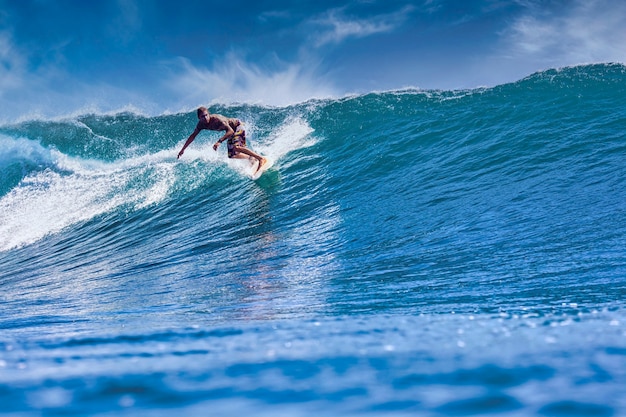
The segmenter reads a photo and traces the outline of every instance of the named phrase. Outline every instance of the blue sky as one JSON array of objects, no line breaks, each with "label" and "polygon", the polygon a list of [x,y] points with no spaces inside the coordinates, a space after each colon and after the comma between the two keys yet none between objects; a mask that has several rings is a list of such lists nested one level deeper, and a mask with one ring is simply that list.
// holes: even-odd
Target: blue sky
[{"label": "blue sky", "polygon": [[85,112],[133,109],[148,114],[189,110],[200,104],[244,102],[285,105],[315,97],[336,97],[348,94],[412,87],[427,89],[452,89],[491,86],[520,79],[538,70],[586,63],[626,61],[626,2],[618,0],[468,0],[254,1],[78,0],[0,0],[0,122],[33,117],[51,117]]}]

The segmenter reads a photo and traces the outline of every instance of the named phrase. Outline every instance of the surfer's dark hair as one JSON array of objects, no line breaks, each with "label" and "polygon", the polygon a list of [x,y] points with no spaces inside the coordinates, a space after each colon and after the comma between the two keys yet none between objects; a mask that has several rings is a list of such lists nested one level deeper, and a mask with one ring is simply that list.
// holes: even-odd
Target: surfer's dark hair
[{"label": "surfer's dark hair", "polygon": [[208,113],[208,109],[205,107],[199,107],[197,110],[197,116],[200,117],[201,113],[206,112]]}]

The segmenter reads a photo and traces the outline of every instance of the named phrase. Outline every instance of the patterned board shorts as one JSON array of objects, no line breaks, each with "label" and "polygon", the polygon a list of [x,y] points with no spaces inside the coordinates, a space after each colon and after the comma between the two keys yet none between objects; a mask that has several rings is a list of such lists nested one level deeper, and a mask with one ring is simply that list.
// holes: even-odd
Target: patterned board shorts
[{"label": "patterned board shorts", "polygon": [[237,128],[234,135],[229,138],[227,142],[228,156],[229,158],[233,158],[235,156],[240,152],[235,151],[235,146],[240,147],[245,147],[246,145],[245,131],[240,124]]}]

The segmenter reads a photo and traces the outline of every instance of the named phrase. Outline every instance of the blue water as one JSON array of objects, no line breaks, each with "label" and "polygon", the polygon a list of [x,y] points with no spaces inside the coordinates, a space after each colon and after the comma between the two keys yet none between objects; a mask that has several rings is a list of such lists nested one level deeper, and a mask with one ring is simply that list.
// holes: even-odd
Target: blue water
[{"label": "blue water", "polygon": [[196,123],[195,112],[148,117],[136,114],[89,114],[55,120],[32,120],[0,126],[0,413],[18,416],[62,415],[233,416],[401,415],[626,416],[626,66],[603,64],[544,71],[507,85],[464,91],[395,91],[308,102],[281,108],[254,106],[213,106],[209,110],[245,120],[252,148],[277,160],[274,168],[256,182],[245,177],[245,166],[211,150],[218,134],[204,131],[178,161],[175,156]]}]

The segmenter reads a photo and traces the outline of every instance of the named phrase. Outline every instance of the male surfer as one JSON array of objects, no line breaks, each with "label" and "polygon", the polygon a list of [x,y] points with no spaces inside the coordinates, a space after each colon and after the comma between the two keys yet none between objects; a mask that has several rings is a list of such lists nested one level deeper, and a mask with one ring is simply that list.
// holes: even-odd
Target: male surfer
[{"label": "male surfer", "polygon": [[246,147],[245,131],[240,120],[234,118],[230,118],[217,114],[210,114],[206,107],[199,107],[197,110],[197,116],[199,120],[194,130],[185,143],[178,155],[178,159],[182,156],[185,150],[197,136],[201,130],[225,131],[224,135],[213,145],[215,151],[224,140],[228,140],[227,145],[229,158],[240,158],[240,159],[252,157],[258,160],[259,164],[256,171],[258,172],[267,161],[267,159],[251,150]]}]

